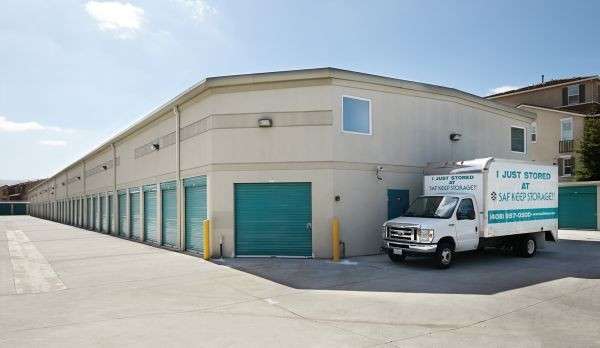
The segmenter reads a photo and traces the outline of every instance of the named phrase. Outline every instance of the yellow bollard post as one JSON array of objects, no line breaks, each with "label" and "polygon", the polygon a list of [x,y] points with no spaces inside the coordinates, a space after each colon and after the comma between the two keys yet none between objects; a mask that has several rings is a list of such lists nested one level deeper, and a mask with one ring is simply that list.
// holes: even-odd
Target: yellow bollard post
[{"label": "yellow bollard post", "polygon": [[207,219],[203,221],[203,240],[204,244],[203,246],[204,254],[203,258],[206,260],[210,260],[210,221]]},{"label": "yellow bollard post", "polygon": [[339,220],[336,216],[332,220],[332,260],[337,263],[340,259],[340,237],[339,224]]}]

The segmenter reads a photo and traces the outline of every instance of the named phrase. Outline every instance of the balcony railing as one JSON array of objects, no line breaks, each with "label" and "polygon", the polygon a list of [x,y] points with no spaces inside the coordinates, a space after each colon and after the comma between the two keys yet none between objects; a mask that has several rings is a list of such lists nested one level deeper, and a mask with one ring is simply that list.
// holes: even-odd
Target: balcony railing
[{"label": "balcony railing", "polygon": [[569,153],[574,151],[574,141],[572,140],[560,140],[559,143],[559,153]]}]

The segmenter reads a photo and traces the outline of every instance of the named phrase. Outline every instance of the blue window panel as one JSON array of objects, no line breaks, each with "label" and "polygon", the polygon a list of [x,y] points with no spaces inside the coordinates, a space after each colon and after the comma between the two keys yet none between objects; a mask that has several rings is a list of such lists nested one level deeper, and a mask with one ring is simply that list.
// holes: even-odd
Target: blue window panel
[{"label": "blue window panel", "polygon": [[515,127],[511,127],[511,151],[515,152],[524,153],[525,153],[526,148],[525,141],[525,129],[523,128]]},{"label": "blue window panel", "polygon": [[371,134],[371,124],[370,105],[370,101],[348,97],[343,97],[343,131],[365,134]]}]

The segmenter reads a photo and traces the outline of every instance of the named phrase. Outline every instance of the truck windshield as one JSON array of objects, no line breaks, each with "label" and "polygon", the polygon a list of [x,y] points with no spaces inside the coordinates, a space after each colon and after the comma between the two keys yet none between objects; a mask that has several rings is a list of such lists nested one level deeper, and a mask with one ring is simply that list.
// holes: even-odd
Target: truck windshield
[{"label": "truck windshield", "polygon": [[424,196],[418,198],[413,202],[403,216],[411,217],[436,218],[447,219],[451,217],[459,199],[455,197],[441,196]]}]

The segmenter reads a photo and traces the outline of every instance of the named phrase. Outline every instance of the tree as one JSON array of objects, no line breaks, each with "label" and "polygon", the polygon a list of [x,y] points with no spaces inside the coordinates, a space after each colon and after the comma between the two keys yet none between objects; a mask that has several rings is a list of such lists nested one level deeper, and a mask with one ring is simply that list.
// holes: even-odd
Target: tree
[{"label": "tree", "polygon": [[585,118],[583,136],[580,142],[579,142],[577,150],[576,177],[578,181],[600,180],[600,116],[591,116]]}]

